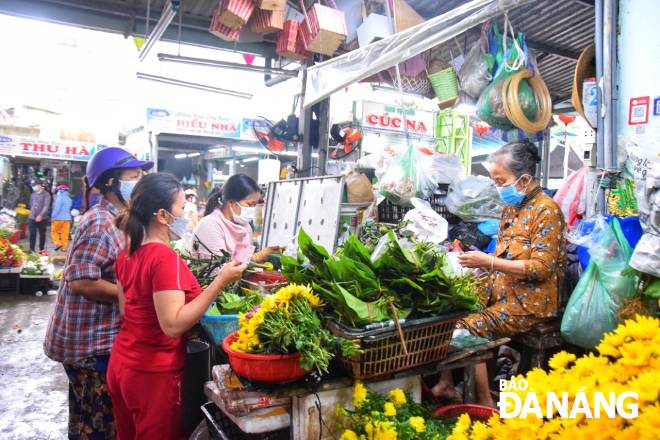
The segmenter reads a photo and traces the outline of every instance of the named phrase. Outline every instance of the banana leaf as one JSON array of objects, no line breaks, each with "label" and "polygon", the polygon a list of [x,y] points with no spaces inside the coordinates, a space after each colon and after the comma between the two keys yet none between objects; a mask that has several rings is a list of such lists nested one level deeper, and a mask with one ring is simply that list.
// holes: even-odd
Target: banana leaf
[{"label": "banana leaf", "polygon": [[298,238],[299,249],[308,260],[315,266],[319,266],[323,264],[324,260],[328,259],[330,256],[324,247],[314,243],[309,235],[305,232],[303,228],[300,228]]},{"label": "banana leaf", "polygon": [[338,293],[339,292],[343,300],[343,305],[349,319],[354,325],[363,325],[375,322],[379,322],[391,319],[391,312],[388,304],[381,301],[374,301],[369,303],[361,300],[336,283],[332,284]]},{"label": "banana leaf", "polygon": [[374,271],[375,269],[373,263],[372,263],[370,254],[366,247],[362,244],[356,236],[352,235],[346,240],[343,246],[343,256],[347,257],[353,260],[358,261],[367,266],[370,270]]}]

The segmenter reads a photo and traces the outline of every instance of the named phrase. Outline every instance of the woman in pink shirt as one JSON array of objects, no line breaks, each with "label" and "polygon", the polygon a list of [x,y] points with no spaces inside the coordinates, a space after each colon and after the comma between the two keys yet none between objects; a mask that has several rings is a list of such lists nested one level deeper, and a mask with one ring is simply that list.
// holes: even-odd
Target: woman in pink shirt
[{"label": "woman in pink shirt", "polygon": [[258,184],[251,178],[244,174],[237,174],[230,177],[220,190],[213,191],[209,197],[205,212],[205,216],[199,223],[194,231],[193,244],[193,251],[201,256],[207,256],[211,254],[218,254],[223,250],[242,261],[251,260],[260,263],[266,261],[270,254],[279,252],[279,247],[268,247],[254,254],[254,247],[252,243],[252,228],[250,224],[255,218],[255,207],[261,199],[261,193]]}]

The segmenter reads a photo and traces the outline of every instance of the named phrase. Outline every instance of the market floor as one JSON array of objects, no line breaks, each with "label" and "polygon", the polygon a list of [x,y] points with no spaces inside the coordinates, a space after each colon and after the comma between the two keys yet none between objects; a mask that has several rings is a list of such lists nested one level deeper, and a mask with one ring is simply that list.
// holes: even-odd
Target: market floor
[{"label": "market floor", "polygon": [[0,294],[0,438],[9,440],[18,439],[28,439],[41,440],[66,438],[68,412],[67,399],[68,381],[61,365],[50,360],[43,354],[43,342],[49,317],[56,297],[52,296],[14,295]]}]

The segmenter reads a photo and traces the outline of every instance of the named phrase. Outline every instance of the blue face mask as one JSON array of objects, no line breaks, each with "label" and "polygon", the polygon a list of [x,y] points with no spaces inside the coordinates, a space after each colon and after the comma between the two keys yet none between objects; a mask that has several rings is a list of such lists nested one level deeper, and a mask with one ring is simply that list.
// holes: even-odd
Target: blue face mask
[{"label": "blue face mask", "polygon": [[126,181],[120,180],[120,193],[124,201],[125,201],[127,204],[130,199],[132,192],[136,185],[137,185],[138,181]]},{"label": "blue face mask", "polygon": [[515,182],[509,185],[498,188],[499,194],[501,199],[505,205],[519,206],[522,202],[526,194],[526,187],[524,191],[520,191],[516,189],[516,185],[521,178],[526,175],[522,175]]}]

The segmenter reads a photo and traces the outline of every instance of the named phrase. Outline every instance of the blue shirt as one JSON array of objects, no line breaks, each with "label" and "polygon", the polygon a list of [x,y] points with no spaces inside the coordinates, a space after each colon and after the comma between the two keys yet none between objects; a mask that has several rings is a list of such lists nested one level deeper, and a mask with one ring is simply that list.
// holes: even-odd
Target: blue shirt
[{"label": "blue shirt", "polygon": [[57,194],[53,208],[52,217],[53,220],[60,220],[71,221],[72,217],[70,212],[72,208],[72,200],[68,192],[69,191],[62,191]]}]

